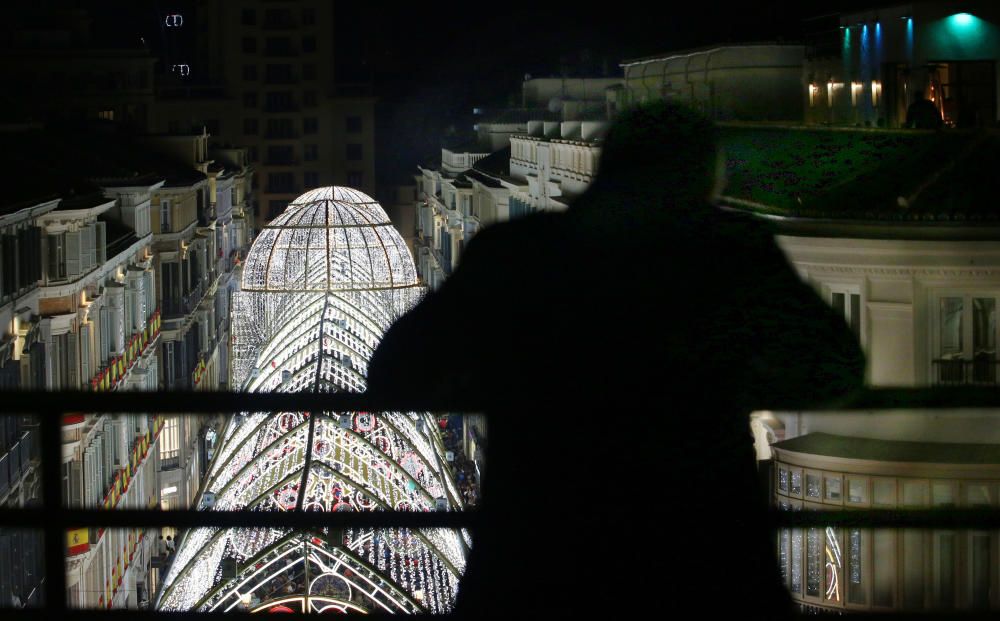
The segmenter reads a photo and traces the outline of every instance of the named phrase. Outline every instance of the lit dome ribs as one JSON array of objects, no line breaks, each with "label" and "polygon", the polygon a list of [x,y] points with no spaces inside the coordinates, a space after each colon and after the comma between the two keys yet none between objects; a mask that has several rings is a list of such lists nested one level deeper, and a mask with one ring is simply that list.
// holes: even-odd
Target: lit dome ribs
[{"label": "lit dome ribs", "polygon": [[[316,189],[299,197],[258,235],[245,262],[242,288],[234,301],[234,383],[247,392],[363,392],[368,362],[386,328],[421,296],[413,263],[405,244],[378,203],[357,190],[334,187]],[[196,528],[185,534],[156,605],[163,610],[269,610],[281,607],[299,611],[442,613],[452,609],[469,546],[468,533],[447,529],[317,529],[307,532],[278,528]],[[428,413],[384,413],[280,412],[237,414],[227,427],[203,488],[202,500],[218,510],[287,511],[299,508],[310,511],[435,510],[442,501],[452,510],[461,510],[461,500],[447,467],[433,418]]]}]

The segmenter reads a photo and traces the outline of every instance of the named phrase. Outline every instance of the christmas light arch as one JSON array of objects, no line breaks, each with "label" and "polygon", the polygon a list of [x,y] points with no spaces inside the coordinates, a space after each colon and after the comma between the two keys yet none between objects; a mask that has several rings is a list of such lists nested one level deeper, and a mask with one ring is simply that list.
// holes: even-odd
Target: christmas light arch
[{"label": "christmas light arch", "polygon": [[[364,390],[368,360],[388,326],[420,297],[414,266],[406,246],[377,201],[350,188],[330,187],[304,193],[262,231],[248,253],[240,291],[233,298],[234,384],[249,392],[331,392]],[[157,604],[161,610],[243,610],[260,611],[442,613],[452,609],[470,544],[467,532],[444,529],[355,529],[307,532],[276,528],[196,528],[188,532],[179,546]],[[249,412],[235,415],[225,429],[200,497],[218,510],[274,511],[461,510],[462,501],[445,459],[445,451],[432,417],[426,413]]]}]

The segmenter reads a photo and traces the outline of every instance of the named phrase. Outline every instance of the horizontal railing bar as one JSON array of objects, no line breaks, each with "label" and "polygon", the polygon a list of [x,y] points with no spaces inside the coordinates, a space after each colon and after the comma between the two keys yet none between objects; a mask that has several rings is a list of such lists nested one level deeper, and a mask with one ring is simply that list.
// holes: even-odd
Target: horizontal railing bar
[{"label": "horizontal railing bar", "polygon": [[[437,527],[450,528],[473,527],[479,523],[481,514],[477,511],[427,512],[299,512],[156,510],[116,510],[112,511],[65,509],[55,513],[39,509],[0,508],[0,527],[39,528],[42,524],[54,528],[160,526],[186,528],[204,526],[227,527],[244,527],[255,526],[304,528],[315,527],[401,527],[422,528]],[[1000,529],[1000,509],[946,509],[791,511],[771,511],[769,517],[773,527],[806,527],[829,526],[854,527],[921,528]],[[729,513],[702,512],[704,520],[728,520]]]},{"label": "horizontal railing bar", "polygon": [[[957,618],[969,621],[995,621],[1000,618],[1000,612],[951,610],[916,612],[890,611],[868,612],[851,609],[840,612],[823,612],[795,615],[818,621],[843,621],[846,612],[852,621],[918,620],[923,621],[934,618]],[[194,620],[223,615],[232,616],[232,612],[215,611],[211,612],[134,610],[119,609],[97,610],[71,610],[64,611],[60,618],[81,621],[102,621],[106,619],[117,619],[133,621]],[[30,609],[2,610],[3,619],[31,621],[38,619],[50,620],[51,613],[42,608]],[[463,619],[481,619],[482,615],[452,613],[439,615],[428,614],[406,615],[401,618],[419,621],[455,621]],[[372,612],[364,617],[367,619],[401,619],[399,615]],[[315,619],[315,615],[307,616],[303,613],[284,613],[281,619],[303,617]],[[766,611],[748,612],[748,616],[755,618],[761,617]],[[774,618],[786,618],[776,614]]]},{"label": "horizontal railing bar", "polygon": [[434,527],[451,528],[473,527],[478,521],[478,511],[450,512],[413,512],[381,511],[337,512],[223,511],[170,510],[114,510],[110,511],[67,509],[56,512],[38,509],[0,509],[0,527],[21,528],[49,528],[66,529],[70,528],[161,527],[189,528],[198,527],[274,527],[307,528],[329,527],[340,528],[379,527],[430,528]]},{"label": "horizontal railing bar", "polygon": [[[118,619],[132,621],[154,620],[159,621],[174,619],[201,619],[214,616],[226,616],[231,619],[233,612],[216,611],[208,612],[111,609],[72,609],[62,612],[59,618],[83,621],[102,621],[106,619]],[[33,609],[0,609],[0,613],[5,621],[21,620],[28,621],[40,620],[51,621],[51,612],[41,608]],[[452,614],[436,615],[428,614],[403,615],[406,620],[427,621],[457,620],[473,617],[464,615]],[[401,616],[374,612],[365,615],[365,619],[381,619],[398,621]],[[281,619],[300,617],[315,619],[315,613],[308,615],[301,613],[283,613]]]},{"label": "horizontal railing bar", "polygon": [[[417,398],[404,400],[385,398],[373,393],[261,393],[217,392],[130,392],[98,393],[82,391],[49,392],[37,391],[4,391],[0,406],[0,414],[34,412],[151,412],[201,414],[248,411],[385,411],[398,410],[465,411],[487,410],[498,404],[447,402]],[[914,408],[936,409],[947,408],[1000,408],[1000,387],[950,386],[948,387],[867,389],[835,403],[808,405],[801,403],[782,403],[781,399],[761,404],[753,409],[827,411]]]},{"label": "horizontal railing bar", "polygon": [[822,527],[826,526],[880,528],[936,528],[959,529],[1000,529],[1000,510],[993,509],[945,508],[935,509],[868,509],[846,510],[798,511],[773,511],[769,514],[774,527]]}]

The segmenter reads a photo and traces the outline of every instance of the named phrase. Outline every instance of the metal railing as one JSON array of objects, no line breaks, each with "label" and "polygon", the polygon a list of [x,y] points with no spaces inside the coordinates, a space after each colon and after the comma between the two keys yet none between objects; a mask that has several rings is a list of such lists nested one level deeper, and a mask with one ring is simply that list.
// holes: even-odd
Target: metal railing
[{"label": "metal railing", "polygon": [[932,361],[935,383],[939,385],[985,385],[992,386],[1000,383],[1000,361],[991,356],[982,358],[969,360],[963,359],[936,359]]},{"label": "metal railing", "polygon": [[[160,527],[189,528],[203,526],[224,527],[365,528],[396,527],[421,528],[434,527],[475,529],[489,509],[488,494],[474,512],[273,512],[124,510],[106,511],[65,508],[62,496],[62,465],[60,459],[42,459],[43,499],[41,507],[0,509],[1,528],[44,528],[46,600],[41,608],[4,611],[4,619],[92,619],[201,618],[205,613],[67,609],[64,535],[69,528]],[[200,393],[197,400],[184,393],[10,392],[0,403],[0,416],[22,415],[27,412],[38,415],[42,455],[60,455],[62,450],[61,416],[67,411],[118,413],[141,412],[213,416],[220,412],[265,411],[478,411],[476,404],[392,401],[368,393],[281,393],[259,394],[216,392]],[[820,526],[1000,529],[1000,509],[951,509],[920,510],[830,510],[798,512],[771,510],[770,528]],[[836,411],[962,408],[1000,408],[1000,389],[975,387],[913,389],[871,389],[835,407]],[[1000,618],[1000,613],[946,613],[967,618]],[[927,613],[895,613],[878,613],[885,616],[926,618]],[[706,515],[704,519],[726,521],[732,517],[728,512],[724,515]],[[773,410],[787,409],[776,403],[760,405]],[[860,620],[874,616],[869,613],[851,614]],[[819,613],[820,617],[834,618],[830,613]]]}]

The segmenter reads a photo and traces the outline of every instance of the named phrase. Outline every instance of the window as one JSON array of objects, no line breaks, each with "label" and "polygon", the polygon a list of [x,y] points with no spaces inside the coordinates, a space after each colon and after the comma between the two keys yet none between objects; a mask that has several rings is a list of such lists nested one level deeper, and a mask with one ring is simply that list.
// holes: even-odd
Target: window
[{"label": "window", "polygon": [[66,279],[65,233],[48,235],[48,276],[50,280]]},{"label": "window", "polygon": [[243,101],[244,107],[251,108],[257,107],[257,93],[252,91],[243,93]]},{"label": "window", "polygon": [[868,502],[868,484],[866,479],[863,479],[848,477],[848,503],[867,504]]},{"label": "window", "polygon": [[292,164],[294,159],[294,151],[292,145],[272,145],[267,147],[267,164]]},{"label": "window", "polygon": [[783,468],[778,468],[778,489],[782,492],[787,494],[789,487],[789,473],[787,469]]},{"label": "window", "polygon": [[318,100],[316,91],[305,91],[303,94],[303,99],[302,99],[304,107],[315,107]]},{"label": "window", "polygon": [[358,116],[347,116],[346,119],[346,131],[349,133],[358,133],[362,131],[363,125],[362,121],[362,117]]},{"label": "window", "polygon": [[256,13],[254,9],[243,9],[241,21],[242,25],[246,25],[251,26],[256,25]]},{"label": "window", "polygon": [[279,119],[272,118],[268,119],[267,136],[273,138],[290,138],[294,137],[293,124],[293,120],[289,118]]},{"label": "window", "polygon": [[253,81],[257,80],[257,65],[243,65],[243,79],[246,81]]},{"label": "window", "polygon": [[[258,150],[256,146],[249,146],[248,149],[248,158],[249,162],[254,163],[258,163]],[[253,179],[254,188],[256,188],[257,178],[255,175]]]},{"label": "window", "polygon": [[946,295],[939,298],[936,310],[938,314],[937,329],[937,356],[933,362],[935,381],[943,383],[997,384],[997,294],[976,294]]},{"label": "window", "polygon": [[316,18],[316,12],[314,8],[302,8],[302,25],[311,25],[315,24]]},{"label": "window", "polygon": [[838,503],[842,500],[842,479],[838,476],[825,476],[825,500]]},{"label": "window", "polygon": [[363,160],[363,152],[361,144],[352,143],[346,145],[346,156],[347,160],[354,161]]},{"label": "window", "polygon": [[291,91],[272,91],[266,93],[266,107],[268,111],[275,112],[285,112],[293,110],[293,96]]},{"label": "window", "polygon": [[171,200],[161,199],[160,204],[160,233],[166,233],[172,231],[172,217]]},{"label": "window", "polygon": [[806,475],[806,496],[810,498],[821,498],[821,479],[819,475],[810,473]]},{"label": "window", "polygon": [[293,191],[294,181],[294,175],[290,172],[280,172],[276,173],[268,173],[268,192],[289,192]]},{"label": "window", "polygon": [[302,52],[316,52],[316,37],[312,36],[307,36],[302,38]]},{"label": "window", "polygon": [[265,10],[265,24],[270,26],[285,27],[292,26],[292,17],[290,9],[280,8],[275,9],[273,8]]},{"label": "window", "polygon": [[286,84],[293,81],[292,65],[288,64],[268,64],[265,68],[265,80],[269,83]]},{"label": "window", "polygon": [[258,134],[259,129],[258,122],[258,118],[245,118],[243,128],[243,133],[247,135],[254,135]]},{"label": "window", "polygon": [[847,553],[848,561],[847,578],[848,576],[847,593],[848,602],[852,604],[863,605],[867,603],[867,595],[864,581],[868,574],[868,570],[864,552],[869,545],[867,534],[860,529],[853,528],[848,531]]},{"label": "window", "polygon": [[363,172],[359,171],[349,171],[347,176],[348,182],[348,187],[361,188],[364,184],[364,176]]},{"label": "window", "polygon": [[830,294],[831,304],[836,311],[843,317],[853,333],[860,341],[861,327],[861,306],[860,287],[855,286],[833,285],[830,288]]},{"label": "window", "polygon": [[213,136],[217,136],[221,135],[221,124],[220,120],[216,119],[206,119],[204,123],[205,128],[207,133]]},{"label": "window", "polygon": [[895,479],[874,478],[872,483],[873,489],[873,504],[884,506],[895,506],[896,502],[896,483]]},{"label": "window", "polygon": [[790,495],[801,496],[802,494],[802,473],[798,470],[791,470]]},{"label": "window", "polygon": [[318,121],[317,117],[304,117],[303,120],[303,134],[314,134],[318,132]]},{"label": "window", "polygon": [[306,63],[302,65],[303,79],[306,80],[315,80],[317,77],[317,67],[315,63]]},{"label": "window", "polygon": [[[160,447],[160,459],[174,461],[174,466],[177,466],[175,461],[179,456],[180,441],[179,434],[179,417],[175,416],[166,418],[161,432]],[[173,353],[173,342],[167,343],[169,354]]]},{"label": "window", "polygon": [[310,189],[315,188],[319,186],[319,175],[317,171],[305,171],[304,174],[304,189]]},{"label": "window", "polygon": [[287,55],[292,53],[291,40],[287,37],[268,37],[265,42],[265,52],[269,55]]},{"label": "window", "polygon": [[256,38],[252,37],[244,37],[242,40],[242,51],[245,53],[256,53],[257,49],[257,43]]},{"label": "window", "polygon": [[314,144],[304,144],[304,161],[314,161],[318,159],[318,145]]}]

